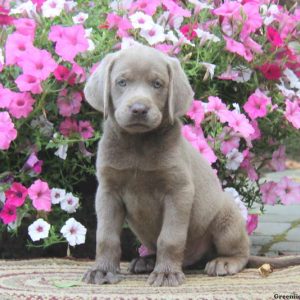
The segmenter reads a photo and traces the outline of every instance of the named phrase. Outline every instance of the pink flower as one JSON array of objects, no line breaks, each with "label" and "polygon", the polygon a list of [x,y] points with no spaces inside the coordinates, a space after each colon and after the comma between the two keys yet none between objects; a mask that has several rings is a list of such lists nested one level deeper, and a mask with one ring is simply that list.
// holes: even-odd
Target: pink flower
[{"label": "pink flower", "polygon": [[150,253],[147,247],[143,245],[141,245],[138,249],[139,255],[140,257],[144,257],[149,255]]},{"label": "pink flower", "polygon": [[70,136],[71,134],[79,132],[78,131],[78,125],[76,121],[70,118],[66,118],[63,122],[61,122],[59,129],[60,132],[66,137]]},{"label": "pink flower", "polygon": [[81,94],[78,92],[74,92],[68,93],[68,89],[63,89],[59,94],[58,96],[57,103],[59,109],[59,113],[63,116],[68,117],[72,115],[73,114],[78,114],[80,110],[81,106],[82,98]]},{"label": "pink flower", "polygon": [[219,79],[224,80],[236,80],[239,76],[239,72],[237,71],[232,70],[232,67],[229,65],[228,64],[226,71],[222,73],[222,74],[218,76]]},{"label": "pink flower", "polygon": [[57,68],[57,64],[53,59],[51,55],[48,51],[35,48],[32,49],[32,50],[25,53],[20,57],[20,61],[19,64],[23,70],[24,74],[32,75],[38,79],[43,80],[47,79],[52,72]]},{"label": "pink flower", "polygon": [[150,1],[146,0],[136,0],[131,6],[130,10],[131,12],[136,11],[142,11],[151,16],[154,15],[157,9],[157,8],[161,3],[161,1],[159,0],[154,0]]},{"label": "pink flower", "polygon": [[12,121],[8,112],[0,112],[0,149],[2,150],[6,150],[10,147],[10,143],[17,137],[17,132],[15,128],[14,129],[14,124]]},{"label": "pink flower", "polygon": [[187,141],[192,142],[196,141],[199,138],[203,139],[204,137],[203,131],[202,131],[201,127],[195,127],[191,125],[185,125],[183,126],[182,127],[182,134],[186,139]]},{"label": "pink flower", "polygon": [[251,153],[250,153],[249,149],[247,149],[242,152],[244,157],[244,159],[240,166],[242,169],[246,170],[248,176],[250,180],[255,181],[258,179],[258,175],[255,169],[251,163],[251,159],[253,158],[253,154]]},{"label": "pink flower", "polygon": [[231,128],[230,128],[226,126],[218,137],[218,138],[221,142],[221,147],[220,149],[223,154],[226,155],[234,149],[238,149],[240,141],[240,138],[233,133]]},{"label": "pink flower", "polygon": [[256,214],[248,214],[247,223],[246,225],[247,229],[248,235],[251,235],[256,228],[257,228],[258,222],[258,215]]},{"label": "pink flower", "polygon": [[271,80],[276,80],[280,79],[281,75],[282,75],[281,70],[281,69],[277,64],[265,63],[258,68],[262,73],[266,79]]},{"label": "pink flower", "polygon": [[27,194],[28,194],[27,189],[26,187],[21,184],[17,182],[14,182],[9,189],[5,191],[5,195],[7,199],[6,203],[8,204],[8,203],[16,207],[19,207],[23,205],[25,201]]},{"label": "pink flower", "polygon": [[11,90],[4,88],[0,83],[0,108],[8,108],[14,96],[14,92],[11,91]]},{"label": "pink flower", "polygon": [[279,47],[283,46],[283,42],[281,38],[279,33],[273,27],[269,26],[267,28],[267,38],[273,46],[278,47]]},{"label": "pink flower", "polygon": [[93,136],[94,130],[92,127],[90,122],[88,121],[79,121],[79,125],[78,130],[82,138],[87,139],[91,138]]},{"label": "pink flower", "polygon": [[5,47],[6,61],[6,65],[11,65],[18,64],[19,66],[19,59],[27,52],[31,52],[34,47],[30,38],[30,37],[25,36],[16,32],[11,34],[10,34],[7,39]]},{"label": "pink flower", "polygon": [[261,133],[258,122],[256,120],[252,120],[250,123],[254,130],[254,133],[249,136],[249,139],[252,141],[258,139],[262,138],[261,137]]},{"label": "pink flower", "polygon": [[274,151],[272,155],[272,159],[270,164],[272,168],[276,171],[281,171],[285,170],[285,163],[286,159],[285,150],[286,149],[284,145],[282,145],[275,151]]},{"label": "pink flower", "polygon": [[68,81],[69,84],[71,85],[85,82],[86,80],[86,75],[85,71],[81,66],[76,63],[73,63],[71,71],[71,76],[69,80]]},{"label": "pink flower", "polygon": [[216,113],[222,123],[226,122],[227,120],[227,118],[226,118],[228,110],[226,106],[219,97],[211,96],[209,96],[208,99],[208,103],[206,109],[207,112],[212,112]]},{"label": "pink flower", "polygon": [[29,170],[33,170],[34,173],[39,174],[43,171],[42,170],[43,161],[38,159],[38,158],[35,152],[32,152],[29,157],[25,163],[24,168],[26,170],[31,169]]},{"label": "pink flower", "polygon": [[131,23],[125,16],[121,17],[119,15],[112,13],[108,13],[106,22],[107,20],[108,27],[109,29],[114,28],[118,29],[117,31],[117,35],[120,37],[129,37],[128,30],[133,28],[132,24]]},{"label": "pink flower", "polygon": [[175,2],[177,1],[169,0],[162,0],[163,5],[167,8],[168,12],[173,16],[180,17],[184,17],[188,18],[191,17],[191,13],[189,10],[185,9],[184,9]]},{"label": "pink flower", "polygon": [[283,177],[277,185],[277,189],[276,192],[277,194],[280,198],[282,203],[286,205],[300,203],[300,184],[294,182],[287,177]]},{"label": "pink flower", "polygon": [[277,193],[277,183],[272,181],[264,183],[260,187],[260,191],[262,195],[262,199],[263,203],[271,205],[273,205],[276,203]]},{"label": "pink flower", "polygon": [[195,148],[202,154],[207,161],[211,164],[217,161],[217,158],[213,151],[205,139],[206,138],[198,138],[198,139],[190,143],[193,145],[194,149]]},{"label": "pink flower", "polygon": [[259,10],[260,10],[260,6],[259,2],[258,2],[250,1],[252,2],[245,3],[243,6],[243,15],[247,17],[243,25],[242,30],[240,35],[242,39],[244,39],[252,33],[256,32],[261,26],[262,26],[263,22],[262,18],[261,18]]},{"label": "pink flower", "polygon": [[9,16],[9,10],[5,9],[3,6],[0,6],[0,26],[5,25],[9,25],[13,23],[14,19],[13,17]]},{"label": "pink flower", "polygon": [[38,179],[28,188],[28,194],[30,198],[32,201],[33,205],[37,210],[50,211],[51,209],[51,192],[47,183]]},{"label": "pink flower", "polygon": [[293,102],[287,99],[286,99],[285,103],[286,107],[285,114],[284,114],[287,120],[292,123],[292,124],[296,129],[300,129],[300,104],[296,100],[294,101]]},{"label": "pink flower", "polygon": [[14,24],[16,27],[16,32],[18,32],[20,34],[31,38],[32,42],[34,39],[36,25],[35,21],[33,19],[25,18],[21,18],[14,20]]},{"label": "pink flower", "polygon": [[17,213],[16,208],[15,206],[8,203],[6,203],[2,209],[0,213],[0,217],[2,220],[4,224],[8,224],[15,221],[17,218]]},{"label": "pink flower", "polygon": [[193,120],[194,120],[196,125],[200,125],[204,118],[204,110],[202,104],[202,102],[198,100],[194,100],[190,109],[187,113],[187,117],[188,116]]},{"label": "pink flower", "polygon": [[241,4],[237,2],[231,1],[226,1],[226,2],[216,9],[213,10],[213,14],[220,16],[228,17],[232,17],[233,15],[238,14],[241,8]]},{"label": "pink flower", "polygon": [[22,117],[27,117],[33,109],[33,105],[35,101],[31,96],[29,93],[14,93],[14,96],[9,106],[9,110],[12,115],[16,118],[18,119]]},{"label": "pink flower", "polygon": [[56,41],[55,52],[59,55],[65,60],[73,63],[75,57],[78,53],[85,52],[89,47],[84,28],[80,23],[80,25],[76,25],[68,27],[64,27],[59,25],[52,26],[49,35],[49,39],[55,43]]},{"label": "pink flower", "polygon": [[187,24],[183,25],[180,29],[180,32],[189,40],[191,41],[192,40],[196,38],[197,36],[197,34],[195,30],[196,29],[198,28],[198,24]]},{"label": "pink flower", "polygon": [[226,47],[224,48],[230,52],[235,53],[243,57],[249,62],[253,59],[253,58],[252,54],[248,51],[246,49],[243,44],[232,39],[228,37],[224,36],[223,37],[226,42]]},{"label": "pink flower", "polygon": [[32,93],[33,94],[39,94],[43,92],[42,88],[40,80],[39,80],[34,76],[27,74],[22,74],[18,76],[18,77],[15,81],[20,91],[25,92],[27,91]]},{"label": "pink flower", "polygon": [[54,77],[57,79],[55,80],[62,81],[67,81],[69,79],[71,71],[70,73],[70,71],[67,67],[60,65],[58,65],[54,72],[53,71]]},{"label": "pink flower", "polygon": [[243,107],[248,114],[251,119],[253,120],[260,117],[264,117],[267,115],[268,111],[268,106],[272,106],[271,100],[272,99],[268,97],[258,89],[256,89],[255,93],[251,94],[247,101],[244,105]]},{"label": "pink flower", "polygon": [[254,129],[253,128],[250,124],[248,120],[245,116],[245,115],[239,113],[235,111],[231,111],[230,114],[227,115],[228,119],[227,118],[228,124],[229,126],[234,129],[234,131],[241,134],[244,138],[248,138],[250,135],[254,133]]}]

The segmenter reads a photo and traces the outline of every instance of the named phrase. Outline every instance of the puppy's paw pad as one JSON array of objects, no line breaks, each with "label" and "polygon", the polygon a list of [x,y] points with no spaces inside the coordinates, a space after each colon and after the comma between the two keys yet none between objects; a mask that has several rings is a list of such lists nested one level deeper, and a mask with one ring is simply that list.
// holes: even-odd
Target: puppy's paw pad
[{"label": "puppy's paw pad", "polygon": [[185,276],[183,272],[160,272],[160,273],[153,271],[150,275],[147,281],[148,284],[154,286],[178,286],[184,283],[185,279]]},{"label": "puppy's paw pad", "polygon": [[155,256],[153,255],[154,256],[149,256],[136,258],[131,261],[129,268],[129,272],[137,274],[147,273],[151,273],[153,271],[155,264]]},{"label": "puppy's paw pad", "polygon": [[107,271],[103,271],[99,269],[89,269],[84,275],[82,279],[83,282],[93,284],[115,284],[121,281],[122,277],[121,275]]},{"label": "puppy's paw pad", "polygon": [[226,258],[217,258],[207,263],[205,268],[205,272],[210,276],[218,276],[233,275],[241,271],[245,264],[244,265],[243,261],[238,258],[235,258],[230,257]]}]

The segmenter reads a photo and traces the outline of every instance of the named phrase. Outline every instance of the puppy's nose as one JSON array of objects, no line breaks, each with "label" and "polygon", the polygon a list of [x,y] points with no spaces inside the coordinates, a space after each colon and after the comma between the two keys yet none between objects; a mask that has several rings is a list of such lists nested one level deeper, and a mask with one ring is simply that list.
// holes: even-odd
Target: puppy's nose
[{"label": "puppy's nose", "polygon": [[145,105],[141,103],[134,103],[134,104],[130,106],[131,113],[136,116],[145,116],[147,113],[149,109],[150,108]]}]

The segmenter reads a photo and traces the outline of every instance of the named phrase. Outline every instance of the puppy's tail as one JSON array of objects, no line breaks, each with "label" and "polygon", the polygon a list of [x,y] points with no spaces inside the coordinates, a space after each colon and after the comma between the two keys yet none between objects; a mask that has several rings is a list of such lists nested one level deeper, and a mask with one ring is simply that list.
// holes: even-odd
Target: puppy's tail
[{"label": "puppy's tail", "polygon": [[247,268],[257,268],[263,265],[264,264],[269,264],[274,268],[283,268],[291,266],[300,265],[300,255],[295,255],[293,256],[270,257],[256,256],[250,256],[247,266]]}]

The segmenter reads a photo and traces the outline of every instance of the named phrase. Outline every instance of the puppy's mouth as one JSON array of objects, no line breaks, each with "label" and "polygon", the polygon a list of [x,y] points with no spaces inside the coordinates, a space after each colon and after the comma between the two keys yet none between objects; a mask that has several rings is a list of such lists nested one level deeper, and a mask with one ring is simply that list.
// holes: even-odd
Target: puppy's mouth
[{"label": "puppy's mouth", "polygon": [[148,125],[144,123],[129,123],[131,124],[127,124],[124,127],[125,130],[131,133],[141,133],[149,131],[152,129],[151,126]]}]

